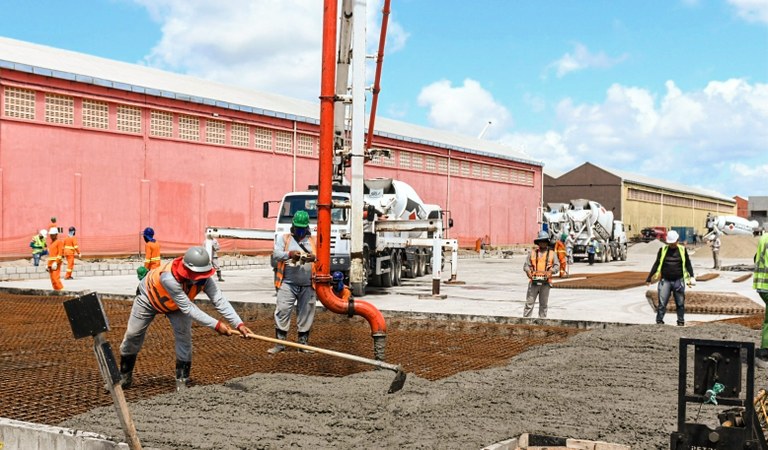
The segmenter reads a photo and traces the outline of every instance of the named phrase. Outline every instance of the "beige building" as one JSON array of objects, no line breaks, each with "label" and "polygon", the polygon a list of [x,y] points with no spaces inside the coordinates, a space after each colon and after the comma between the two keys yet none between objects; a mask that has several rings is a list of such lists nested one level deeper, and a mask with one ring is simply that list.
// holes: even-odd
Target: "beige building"
[{"label": "beige building", "polygon": [[581,198],[596,201],[614,212],[615,220],[622,220],[625,224],[628,237],[637,236],[643,228],[655,226],[678,227],[693,227],[696,234],[706,234],[706,214],[721,215],[736,215],[736,201],[716,192],[617,170],[598,167],[588,162],[558,177],[553,177],[545,173],[544,178],[544,206],[550,203],[567,203],[571,200]]}]

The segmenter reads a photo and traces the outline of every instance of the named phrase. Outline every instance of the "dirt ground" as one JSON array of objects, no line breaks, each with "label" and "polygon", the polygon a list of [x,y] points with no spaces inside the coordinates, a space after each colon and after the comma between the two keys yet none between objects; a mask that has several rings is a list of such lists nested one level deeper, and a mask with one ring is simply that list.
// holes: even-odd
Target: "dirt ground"
[{"label": "dirt ground", "polygon": [[[144,447],[170,449],[384,448],[445,449],[477,449],[527,432],[595,440],[631,445],[634,450],[669,449],[669,434],[676,430],[679,337],[756,342],[760,332],[734,324],[712,323],[688,327],[640,325],[588,331],[575,336],[563,343],[536,347],[511,359],[506,367],[461,373],[434,382],[410,376],[403,390],[394,394],[385,393],[395,373],[381,369],[341,378],[311,377],[288,374],[252,375],[220,385],[195,387],[179,394],[163,395],[129,405]],[[101,408],[68,420],[62,426],[97,432],[122,439],[123,435],[113,408]],[[715,422],[716,407],[708,404],[701,409],[699,423]],[[756,368],[756,388],[768,387],[768,372]]]}]

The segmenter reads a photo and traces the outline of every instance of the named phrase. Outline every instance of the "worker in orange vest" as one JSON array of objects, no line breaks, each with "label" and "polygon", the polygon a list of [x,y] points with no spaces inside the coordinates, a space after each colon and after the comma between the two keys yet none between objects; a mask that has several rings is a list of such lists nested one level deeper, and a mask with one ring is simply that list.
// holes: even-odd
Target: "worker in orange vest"
[{"label": "worker in orange vest", "polygon": [[75,262],[75,255],[79,258],[81,257],[77,239],[75,236],[76,232],[76,227],[70,226],[68,232],[68,236],[64,240],[64,248],[63,253],[67,261],[67,268],[65,278],[69,280],[73,279],[72,275]]},{"label": "worker in orange vest", "polygon": [[54,227],[51,227],[48,233],[51,239],[51,243],[48,248],[49,250],[49,255],[47,265],[47,270],[49,273],[53,289],[58,291],[63,289],[63,285],[61,281],[60,276],[62,262],[64,242],[63,240],[58,240],[58,228]]},{"label": "worker in orange vest", "polygon": [[150,270],[159,267],[161,263],[160,250],[160,246],[154,238],[155,233],[152,227],[148,227],[143,230],[143,238],[145,242],[145,254],[144,267]]},{"label": "worker in orange vest", "polygon": [[537,297],[539,301],[539,318],[546,318],[548,306],[548,299],[551,286],[551,279],[553,274],[559,272],[559,263],[555,256],[553,251],[549,248],[549,234],[545,231],[540,231],[536,239],[534,240],[535,248],[531,250],[524,264],[524,270],[530,280],[527,292],[525,305],[523,313],[524,317],[531,317],[534,305]]},{"label": "worker in orange vest", "polygon": [[559,262],[560,269],[559,270],[559,277],[567,277],[567,252],[565,242],[567,238],[567,234],[562,233],[559,240],[555,244],[554,249]]}]

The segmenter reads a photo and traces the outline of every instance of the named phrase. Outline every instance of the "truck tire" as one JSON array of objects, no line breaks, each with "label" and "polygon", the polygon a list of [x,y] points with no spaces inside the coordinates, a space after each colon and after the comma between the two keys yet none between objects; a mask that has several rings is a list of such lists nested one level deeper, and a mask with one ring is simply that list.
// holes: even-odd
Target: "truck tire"
[{"label": "truck tire", "polygon": [[424,276],[424,260],[423,255],[422,255],[420,250],[417,250],[415,254],[414,264],[415,266],[415,277],[418,278]]},{"label": "truck tire", "polygon": [[403,265],[402,264],[402,256],[400,251],[395,249],[392,254],[391,258],[392,268],[391,274],[392,286],[401,286],[401,278]]}]

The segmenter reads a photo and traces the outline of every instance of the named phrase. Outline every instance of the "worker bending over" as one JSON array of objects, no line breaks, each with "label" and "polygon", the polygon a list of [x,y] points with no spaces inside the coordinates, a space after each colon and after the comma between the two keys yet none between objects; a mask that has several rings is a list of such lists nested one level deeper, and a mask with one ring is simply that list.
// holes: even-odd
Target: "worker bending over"
[{"label": "worker bending over", "polygon": [[531,317],[533,308],[537,297],[539,301],[539,318],[546,318],[548,306],[548,299],[551,287],[551,283],[552,275],[559,272],[559,264],[555,256],[555,252],[549,248],[549,234],[545,231],[540,231],[537,237],[534,241],[537,247],[531,250],[524,264],[524,270],[529,279],[529,282],[523,316],[526,317]]},{"label": "worker bending over", "polygon": [[225,336],[229,336],[232,331],[226,323],[210,316],[196,306],[193,302],[198,293],[204,292],[222,317],[245,337],[252,333],[246,326],[228,301],[223,295],[212,276],[216,272],[204,247],[191,247],[184,255],[162,265],[158,268],[150,271],[140,282],[138,294],[135,298],[128,322],[127,329],[120,348],[121,359],[120,363],[121,385],[128,389],[132,384],[132,375],[137,356],[142,347],[147,329],[157,314],[166,314],[174,333],[176,358],[176,381],[177,391],[186,388],[189,381],[192,357],[192,321],[212,329]]}]

